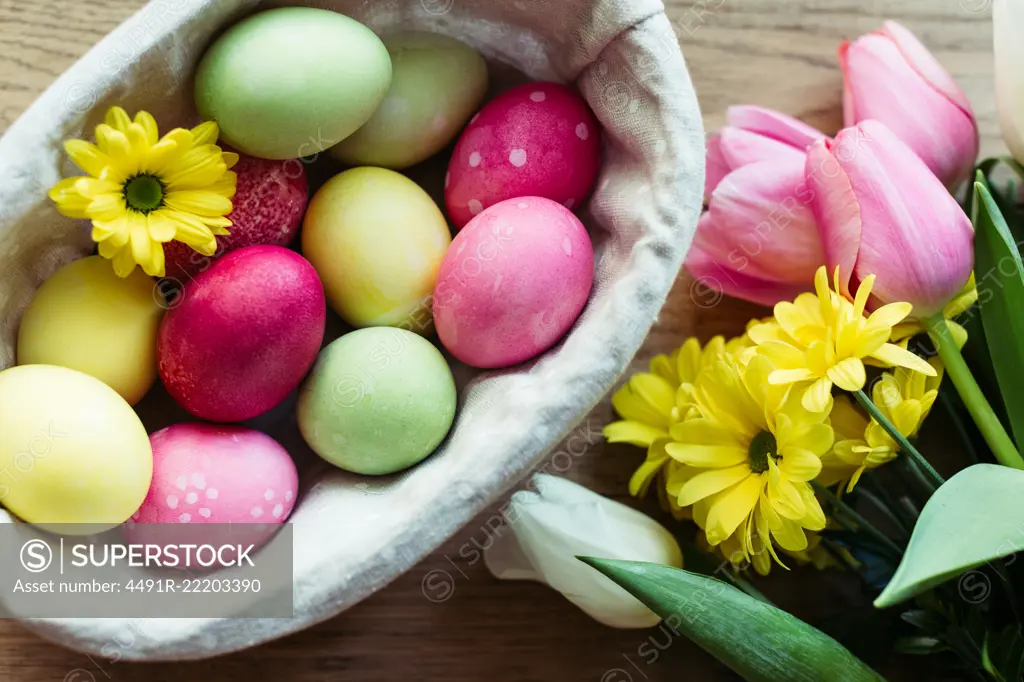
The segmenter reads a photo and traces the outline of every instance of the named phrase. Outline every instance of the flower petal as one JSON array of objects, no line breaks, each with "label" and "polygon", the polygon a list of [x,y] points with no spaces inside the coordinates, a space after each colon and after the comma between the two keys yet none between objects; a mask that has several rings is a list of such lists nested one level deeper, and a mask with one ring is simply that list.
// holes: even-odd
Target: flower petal
[{"label": "flower petal", "polygon": [[814,413],[822,413],[826,412],[831,402],[831,392],[833,384],[832,380],[826,377],[821,377],[804,390],[802,395],[801,404],[807,411]]},{"label": "flower petal", "polygon": [[224,216],[232,211],[232,204],[231,200],[219,194],[210,191],[196,190],[190,190],[182,191],[169,191],[163,198],[166,205],[176,210],[193,213],[205,216]]},{"label": "flower petal", "polygon": [[830,380],[841,389],[852,392],[863,389],[866,382],[866,376],[864,364],[860,358],[846,358],[829,368],[827,375]]},{"label": "flower petal", "polygon": [[156,242],[165,243],[174,239],[177,228],[174,220],[166,216],[162,210],[158,210],[148,213],[148,228],[151,236]]},{"label": "flower petal", "polygon": [[191,130],[194,146],[206,145],[211,144],[215,144],[219,135],[219,127],[215,121],[205,121]]},{"label": "flower petal", "polygon": [[806,507],[797,486],[786,479],[782,478],[781,473],[776,463],[769,458],[769,472],[767,488],[767,495],[773,509],[782,517],[797,520],[801,519],[806,513]]},{"label": "flower petal", "polygon": [[734,105],[727,108],[726,117],[728,125],[752,131],[785,143],[801,151],[805,150],[814,142],[825,137],[823,133],[797,119],[777,111],[752,105]]},{"label": "flower petal", "polygon": [[[697,474],[683,485],[679,492],[677,502],[682,507],[689,506],[700,500],[720,492],[740,482],[752,474],[748,463],[745,462],[731,467],[706,471]],[[761,478],[758,474],[754,477]]]},{"label": "flower petal", "polygon": [[708,212],[701,217],[693,243],[715,259],[746,275],[771,281],[794,283],[806,286],[812,280],[815,270],[826,261],[812,211],[805,201],[797,199],[804,184],[804,154],[793,152],[794,158],[778,157],[745,165],[731,172],[717,187],[710,200]]},{"label": "flower petal", "polygon": [[690,290],[692,296],[699,297],[701,303],[716,303],[720,296],[716,296],[716,292],[762,305],[771,306],[778,302],[791,300],[809,287],[804,283],[777,282],[754,277],[729,267],[719,262],[712,256],[695,245],[691,247],[687,255],[685,266],[695,281]]},{"label": "flower petal", "polygon": [[668,433],[664,430],[640,422],[623,420],[610,423],[604,427],[603,433],[608,443],[616,443],[625,442],[640,447],[649,447],[654,441],[668,437]]},{"label": "flower petal", "polygon": [[747,450],[739,446],[727,445],[703,445],[672,442],[665,444],[665,449],[671,457],[682,463],[701,468],[724,468],[734,466],[746,461],[748,457]]},{"label": "flower petal", "polygon": [[749,516],[755,507],[764,487],[764,479],[760,476],[747,476],[744,480],[732,487],[720,493],[712,500],[706,521],[706,526],[705,530],[708,541],[711,545],[719,544],[731,535],[745,518]]},{"label": "flower petal", "polygon": [[[822,466],[820,457],[809,449],[795,448],[787,448],[780,459],[779,467],[781,475],[787,480],[804,482],[813,480],[820,473]],[[831,429],[822,425],[814,425],[825,430],[831,434]]]},{"label": "flower petal", "polygon": [[72,139],[64,142],[64,149],[76,166],[89,175],[99,177],[105,167],[111,164],[111,158],[100,150],[97,146],[83,140]]},{"label": "flower petal", "polygon": [[936,376],[937,373],[934,367],[918,356],[907,350],[890,343],[886,343],[869,356],[889,365],[903,367],[921,372],[927,376]]}]

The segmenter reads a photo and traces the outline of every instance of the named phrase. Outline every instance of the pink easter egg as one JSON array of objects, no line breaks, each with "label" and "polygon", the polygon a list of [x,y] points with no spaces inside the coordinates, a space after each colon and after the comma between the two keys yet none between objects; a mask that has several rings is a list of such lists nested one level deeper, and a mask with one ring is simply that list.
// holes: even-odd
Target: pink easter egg
[{"label": "pink easter egg", "polygon": [[164,245],[167,277],[184,283],[210,266],[220,256],[235,249],[258,244],[288,246],[297,235],[308,200],[308,186],[304,163],[299,158],[284,161],[263,159],[239,153],[239,162],[231,169],[237,176],[236,191],[232,199],[233,208],[228,217],[233,223],[228,229],[230,234],[217,236],[217,252],[212,256],[203,256],[181,241],[172,241]]},{"label": "pink easter egg", "polygon": [[593,281],[594,255],[588,233],[574,214],[559,203],[540,197],[522,197],[497,203],[476,216],[456,235],[439,269],[433,300],[434,321],[442,344],[460,361],[479,368],[507,367],[529,359],[550,348],[569,330],[585,306]]},{"label": "pink easter egg", "polygon": [[581,96],[566,86],[554,83],[527,83],[506,92],[486,104],[472,120],[459,138],[450,162],[446,181],[445,201],[450,218],[459,229],[489,206],[511,198],[536,195],[553,200],[571,210],[580,206],[594,183],[600,164],[600,131],[597,121]]},{"label": "pink easter egg", "polygon": [[326,303],[322,285],[314,267],[299,254],[278,246],[250,246],[228,253],[186,285],[179,298],[174,300],[159,327],[157,353],[159,374],[170,395],[190,413],[212,422],[234,422],[256,417],[281,402],[302,381],[319,352],[326,324]]},{"label": "pink easter egg", "polygon": [[253,524],[240,529],[224,528],[202,535],[203,541],[215,544],[244,540],[258,546],[273,534],[275,525],[285,523],[295,504],[298,490],[298,477],[295,465],[286,450],[270,437],[258,431],[238,426],[183,422],[155,432],[150,437],[153,454],[153,478],[148,494],[139,509],[124,526],[123,532],[130,542],[150,542],[195,540],[196,534],[158,528],[146,528],[147,524]]}]

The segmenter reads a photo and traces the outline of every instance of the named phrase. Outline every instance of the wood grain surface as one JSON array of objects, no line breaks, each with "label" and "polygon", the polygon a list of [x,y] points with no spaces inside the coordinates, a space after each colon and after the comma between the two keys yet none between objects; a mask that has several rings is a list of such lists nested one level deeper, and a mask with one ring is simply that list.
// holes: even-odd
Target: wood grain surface
[{"label": "wood grain surface", "polygon": [[[475,550],[489,543],[495,507],[386,589],[342,615],[309,630],[253,650],[205,662],[140,664],[94,659],[43,642],[10,621],[0,621],[0,681],[137,682],[221,682],[354,680],[541,681],[638,682],[648,680],[725,681],[739,679],[697,648],[665,631],[615,631],[596,624],[551,590],[535,584],[499,582],[489,575]],[[670,0],[668,8],[698,90],[708,131],[722,125],[727,105],[748,102],[780,109],[832,133],[840,126],[841,79],[835,56],[838,42],[876,28],[884,19],[899,19],[920,36],[966,91],[980,121],[983,155],[1001,152],[992,88],[990,0]],[[143,0],[0,0],[0,133],[72,62],[143,4]],[[654,353],[665,352],[695,334],[705,339],[717,333],[736,334],[759,309],[734,301],[691,295],[692,283],[682,275],[635,365],[640,368]],[[778,603],[813,622],[848,605],[864,604],[853,581],[841,574],[777,571],[757,585]],[[643,459],[640,451],[596,444],[564,474],[602,493],[623,499],[629,473]],[[891,678],[924,679],[913,662],[891,658],[877,665]],[[587,418],[593,431],[612,418],[607,401]],[[111,642],[111,652],[129,649],[131,641]],[[656,508],[645,501],[641,507],[657,515]]]}]

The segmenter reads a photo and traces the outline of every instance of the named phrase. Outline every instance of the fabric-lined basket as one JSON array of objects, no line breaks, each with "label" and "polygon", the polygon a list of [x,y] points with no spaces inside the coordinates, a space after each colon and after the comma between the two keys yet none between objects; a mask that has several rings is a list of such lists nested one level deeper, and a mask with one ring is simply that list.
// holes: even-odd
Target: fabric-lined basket
[{"label": "fabric-lined basket", "polygon": [[[92,246],[86,224],[59,216],[45,192],[62,177],[76,173],[60,147],[64,138],[87,138],[110,105],[151,111],[163,126],[195,124],[191,74],[209,42],[226,27],[243,16],[272,5],[307,4],[345,13],[381,33],[402,28],[446,33],[474,46],[490,61],[497,86],[513,68],[530,79],[575,83],[604,127],[604,164],[588,206],[580,212],[596,248],[595,284],[587,308],[564,341],[536,361],[504,371],[460,376],[459,415],[448,438],[431,458],[402,475],[369,481],[328,467],[300,463],[302,496],[290,520],[294,525],[294,616],[290,619],[160,619],[67,619],[25,620],[25,626],[68,647],[99,655],[117,641],[122,658],[140,660],[202,658],[253,646],[332,617],[386,585],[436,547],[530,470],[606,393],[640,347],[677,274],[695,228],[702,203],[704,137],[696,98],[671,24],[659,0],[345,0],[264,4],[253,0],[155,0],[102,41],[52,85],[0,140],[0,369],[14,365],[18,322],[37,287],[60,266],[89,252]],[[260,424],[294,454],[305,447],[288,418],[275,412]],[[163,426],[157,405],[140,409],[150,430]]]}]

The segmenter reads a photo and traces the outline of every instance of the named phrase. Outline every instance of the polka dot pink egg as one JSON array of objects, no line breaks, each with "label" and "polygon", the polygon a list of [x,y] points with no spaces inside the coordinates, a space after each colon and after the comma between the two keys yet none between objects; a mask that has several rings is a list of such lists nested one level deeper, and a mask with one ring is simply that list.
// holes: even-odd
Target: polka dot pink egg
[{"label": "polka dot pink egg", "polygon": [[600,136],[597,122],[584,100],[570,88],[556,83],[528,83],[503,93],[483,107],[466,128],[457,142],[446,178],[445,200],[450,218],[459,229],[486,208],[507,199],[526,196],[537,196],[550,199],[570,209],[580,206],[592,187],[600,165]]},{"label": "polka dot pink egg", "polygon": [[295,466],[287,451],[270,437],[258,431],[238,426],[184,423],[160,430],[151,435],[154,463],[152,484],[143,504],[127,525],[140,529],[140,524],[157,523],[247,523],[280,524],[287,519],[296,501],[298,478]]}]

